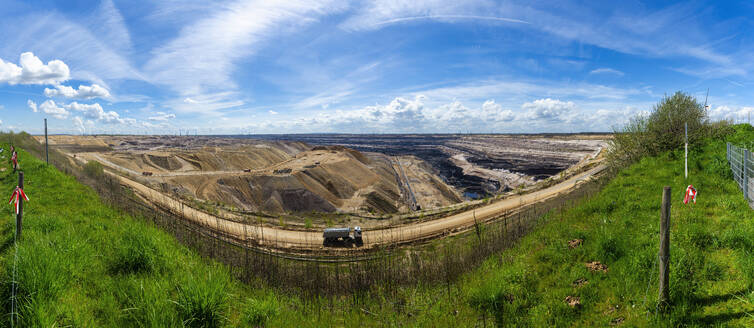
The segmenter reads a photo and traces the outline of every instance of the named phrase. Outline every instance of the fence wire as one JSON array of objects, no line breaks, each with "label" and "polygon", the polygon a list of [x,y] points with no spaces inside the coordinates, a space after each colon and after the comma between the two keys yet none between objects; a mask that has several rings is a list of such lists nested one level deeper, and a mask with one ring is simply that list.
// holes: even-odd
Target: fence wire
[{"label": "fence wire", "polygon": [[[572,191],[516,210],[501,213],[500,218],[483,224],[467,234],[463,234],[444,243],[422,247],[415,247],[409,252],[389,246],[381,247],[366,255],[357,249],[340,251],[338,258],[308,254],[281,254],[268,249],[257,247],[252,237],[254,230],[263,227],[252,225],[244,226],[242,238],[225,233],[219,222],[207,225],[195,220],[186,219],[188,208],[172,209],[146,204],[141,198],[121,186],[117,179],[108,175],[89,176],[66,155],[51,148],[50,163],[65,173],[72,175],[98,192],[104,201],[121,209],[125,212],[149,222],[173,235],[177,240],[202,255],[225,263],[233,275],[250,284],[256,284],[262,281],[271,286],[300,292],[304,295],[323,295],[354,294],[371,290],[377,286],[389,293],[397,293],[397,286],[425,283],[449,282],[458,278],[463,272],[480,264],[491,255],[510,247],[534,228],[554,219],[561,219],[563,210],[591,197],[601,189],[604,179],[581,183]],[[43,146],[29,138],[19,138],[18,143],[38,158],[44,158]],[[391,229],[385,233],[400,234],[397,230]]]},{"label": "fence wire", "polygon": [[727,146],[726,157],[729,163],[732,174],[735,181],[738,185],[742,192],[744,197],[751,207],[754,203],[754,196],[751,192],[753,186],[752,183],[752,177],[754,177],[754,157],[752,157],[751,151],[745,148],[736,146],[728,142]]}]

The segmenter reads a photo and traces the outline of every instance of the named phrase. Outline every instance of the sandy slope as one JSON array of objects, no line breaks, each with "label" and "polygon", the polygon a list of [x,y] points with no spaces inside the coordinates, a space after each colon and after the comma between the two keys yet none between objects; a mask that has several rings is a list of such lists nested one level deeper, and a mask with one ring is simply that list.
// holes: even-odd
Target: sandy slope
[{"label": "sandy slope", "polygon": [[[604,165],[600,165],[555,185],[529,194],[515,196],[501,200],[486,206],[436,220],[392,228],[372,231],[364,231],[364,247],[369,248],[383,244],[407,243],[416,240],[426,239],[459,229],[468,228],[474,224],[474,216],[481,221],[490,219],[506,211],[512,210],[518,207],[538,202],[568,191],[578,183],[604,170]],[[254,243],[269,247],[279,248],[322,249],[323,238],[320,231],[298,231],[244,224],[230,221],[199,211],[184,205],[177,200],[125,177],[119,177],[123,184],[131,188],[144,198],[162,207],[167,208],[176,213],[182,213],[185,218],[202,224],[211,229],[235,236],[242,241],[245,237],[248,243]]]}]

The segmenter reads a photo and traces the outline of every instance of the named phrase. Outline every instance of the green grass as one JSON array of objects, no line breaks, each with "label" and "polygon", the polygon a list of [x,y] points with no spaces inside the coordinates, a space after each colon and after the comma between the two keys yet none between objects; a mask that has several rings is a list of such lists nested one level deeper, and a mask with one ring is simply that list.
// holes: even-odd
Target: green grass
[{"label": "green grass", "polygon": [[[239,323],[241,309],[231,308],[232,304],[249,303],[255,291],[232,280],[227,268],[202,258],[176,242],[174,238],[149,224],[126,215],[103,204],[91,189],[80,184],[72,177],[64,175],[21,150],[19,155],[25,174],[25,190],[31,201],[25,204],[23,234],[18,244],[18,260],[16,264],[18,320],[15,324],[21,327],[81,326],[88,327],[154,327],[177,326],[201,327],[235,326]],[[2,326],[11,326],[11,300],[15,249],[13,239],[15,225],[13,209],[9,204],[0,210],[6,218],[0,227],[0,249],[2,253],[2,291],[3,307]],[[9,196],[18,179],[10,169],[0,173],[1,190]],[[0,167],[8,168],[9,164],[4,160]],[[98,171],[95,166],[86,166],[94,172]]]},{"label": "green grass", "polygon": [[[669,325],[707,326],[711,325],[754,326],[754,307],[751,302],[741,301],[752,298],[754,229],[754,211],[749,209],[731,176],[725,160],[725,143],[718,139],[690,152],[689,179],[684,181],[683,153],[678,151],[644,159],[619,173],[596,197],[571,210],[528,236],[515,248],[487,261],[481,268],[467,275],[462,283],[472,306],[493,316],[499,325],[570,326],[605,326],[618,319],[628,326]],[[662,189],[666,184],[672,187],[670,284],[672,310],[666,314],[657,313],[657,255],[659,244],[659,221]],[[684,205],[682,201],[687,184],[693,184],[699,192],[697,205]],[[731,140],[741,141],[754,139],[754,132],[750,127],[738,126]],[[609,267],[608,273],[588,271],[584,263],[598,260]],[[563,301],[568,296],[580,296],[582,307],[572,309]],[[565,242],[575,238],[584,239],[583,246],[570,250]],[[582,287],[574,287],[573,281],[584,278],[590,282]]]},{"label": "green grass", "polygon": [[[17,275],[20,325],[32,327],[69,326],[101,327],[266,326],[274,327],[371,326],[465,327],[497,324],[501,326],[607,326],[618,321],[623,326],[754,326],[754,211],[748,208],[725,163],[725,142],[716,139],[690,151],[689,181],[683,179],[683,154],[680,150],[645,159],[618,173],[595,197],[559,214],[550,214],[551,220],[522,239],[517,246],[491,257],[450,284],[415,285],[392,290],[377,285],[367,294],[326,297],[302,297],[269,289],[261,281],[245,285],[234,280],[226,267],[196,255],[165,232],[104,205],[91,189],[20,151],[20,159],[26,174],[26,191],[31,199],[25,208],[24,235],[18,246]],[[667,314],[657,313],[657,260],[661,193],[664,185],[672,186],[670,283],[672,308]],[[10,298],[14,258],[12,205],[0,210],[9,219],[0,224],[0,259],[2,267],[3,326],[10,326]],[[754,139],[754,129],[740,125],[729,139],[739,143]],[[0,173],[1,190],[9,196],[17,177],[8,170]],[[681,204],[686,185],[693,184],[699,192],[697,205]],[[608,272],[589,272],[584,263],[597,260],[608,266]],[[567,296],[580,297],[581,306],[573,309],[564,302]],[[584,239],[581,246],[570,250],[566,242],[576,238]],[[589,281],[580,287],[573,284],[578,279]]]}]

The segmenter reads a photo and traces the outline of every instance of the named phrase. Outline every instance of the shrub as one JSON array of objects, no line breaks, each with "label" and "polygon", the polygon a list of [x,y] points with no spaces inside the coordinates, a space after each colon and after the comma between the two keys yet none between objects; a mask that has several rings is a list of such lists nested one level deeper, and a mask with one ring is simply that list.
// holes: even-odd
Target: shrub
[{"label": "shrub", "polygon": [[690,146],[699,144],[706,137],[721,138],[733,131],[726,121],[710,123],[705,108],[692,96],[679,91],[669,97],[665,97],[656,105],[651,113],[647,116],[640,115],[633,118],[624,126],[615,130],[615,134],[609,145],[608,156],[609,163],[614,167],[623,167],[637,161],[645,156],[655,156],[663,152],[681,148],[684,144],[684,125],[688,123],[688,140]]},{"label": "shrub", "polygon": [[96,179],[100,178],[104,176],[104,170],[103,165],[96,161],[90,161],[85,164],[83,169],[86,175],[88,175],[88,176]]}]

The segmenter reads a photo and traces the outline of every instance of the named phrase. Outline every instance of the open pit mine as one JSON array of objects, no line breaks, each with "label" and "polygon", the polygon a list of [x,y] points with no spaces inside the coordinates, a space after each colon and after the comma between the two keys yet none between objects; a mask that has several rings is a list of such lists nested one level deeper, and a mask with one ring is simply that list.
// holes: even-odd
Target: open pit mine
[{"label": "open pit mine", "polygon": [[108,172],[136,180],[151,188],[193,204],[213,205],[239,212],[271,215],[313,213],[347,213],[364,216],[392,214],[439,208],[530,186],[541,180],[557,174],[581,162],[595,158],[606,145],[605,135],[268,135],[214,137],[192,136],[50,136],[50,145],[61,150],[79,162],[98,161]]}]

